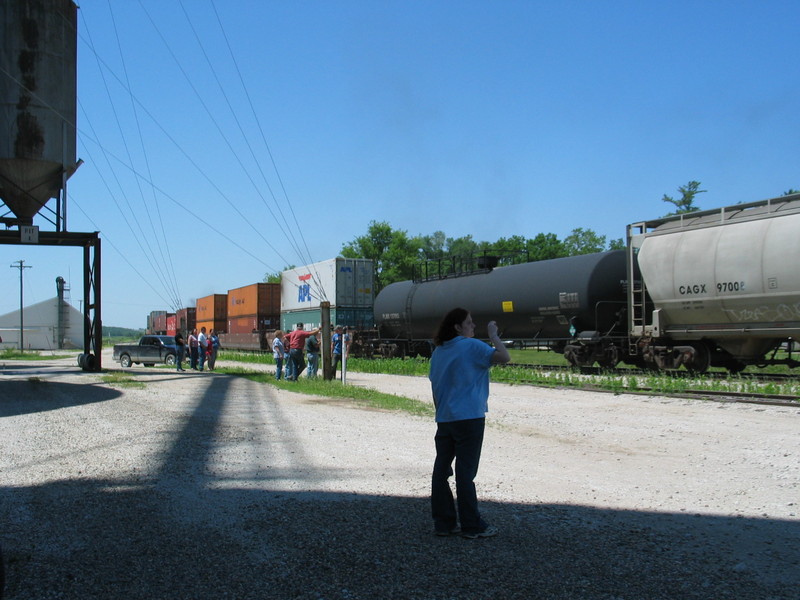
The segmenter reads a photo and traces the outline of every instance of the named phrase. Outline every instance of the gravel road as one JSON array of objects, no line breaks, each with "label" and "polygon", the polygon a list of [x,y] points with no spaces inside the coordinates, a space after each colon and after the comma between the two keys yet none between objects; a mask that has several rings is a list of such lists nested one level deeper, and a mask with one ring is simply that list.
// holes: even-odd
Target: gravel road
[{"label": "gravel road", "polygon": [[[492,384],[486,440],[477,485],[484,517],[502,532],[496,538],[472,540],[433,537],[427,498],[435,427],[431,419],[355,407],[348,402],[298,394],[215,373],[179,373],[163,368],[130,368],[142,389],[104,385],[97,374],[79,372],[73,358],[38,362],[6,361],[0,368],[0,534],[6,568],[5,599],[212,598],[395,599],[800,599],[800,408],[766,407]],[[420,378],[349,373],[348,382],[429,401],[428,381]],[[120,368],[105,357],[106,369]]]}]

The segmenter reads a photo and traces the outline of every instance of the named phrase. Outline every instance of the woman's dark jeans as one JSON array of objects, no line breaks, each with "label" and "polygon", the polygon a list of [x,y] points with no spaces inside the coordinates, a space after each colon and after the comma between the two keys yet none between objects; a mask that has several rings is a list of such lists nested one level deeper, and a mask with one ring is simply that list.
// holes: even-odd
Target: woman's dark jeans
[{"label": "woman's dark jeans", "polygon": [[[484,434],[485,418],[437,423],[437,432],[435,437],[436,457],[433,470],[431,503],[435,529],[439,531],[448,532],[457,526],[459,517],[462,531],[469,533],[480,532],[486,528],[486,523],[480,518],[474,481],[478,470]],[[451,466],[454,458],[458,514],[448,480],[453,473]]]}]

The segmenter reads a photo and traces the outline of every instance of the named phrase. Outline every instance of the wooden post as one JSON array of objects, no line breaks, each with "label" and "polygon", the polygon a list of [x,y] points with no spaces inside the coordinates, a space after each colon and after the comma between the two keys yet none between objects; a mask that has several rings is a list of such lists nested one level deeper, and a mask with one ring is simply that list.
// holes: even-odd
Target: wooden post
[{"label": "wooden post", "polygon": [[328,381],[333,379],[332,371],[331,340],[330,301],[324,301],[320,303],[321,312],[320,327],[320,348],[322,360],[322,371],[324,380]]}]

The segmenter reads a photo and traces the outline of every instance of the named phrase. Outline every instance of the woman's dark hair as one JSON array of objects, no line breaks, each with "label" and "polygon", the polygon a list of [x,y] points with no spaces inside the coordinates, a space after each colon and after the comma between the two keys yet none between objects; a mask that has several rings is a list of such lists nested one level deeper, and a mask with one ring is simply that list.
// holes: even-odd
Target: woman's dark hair
[{"label": "woman's dark hair", "polygon": [[440,346],[444,343],[454,338],[459,335],[455,330],[455,326],[461,324],[467,317],[470,313],[466,309],[460,308],[454,308],[445,315],[439,325],[433,341],[436,346]]}]

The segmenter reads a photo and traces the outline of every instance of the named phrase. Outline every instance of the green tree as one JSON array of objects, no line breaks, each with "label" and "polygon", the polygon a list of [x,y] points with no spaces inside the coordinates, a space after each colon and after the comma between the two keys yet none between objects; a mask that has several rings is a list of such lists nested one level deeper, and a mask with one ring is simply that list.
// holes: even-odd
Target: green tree
[{"label": "green tree", "polygon": [[564,245],[555,234],[549,233],[547,234],[539,233],[532,239],[527,239],[526,246],[530,261],[534,261],[545,260],[567,256],[567,252]]},{"label": "green tree", "polygon": [[447,238],[446,245],[446,254],[453,256],[466,256],[478,254],[480,248],[478,243],[474,241],[471,235],[469,235],[456,238]]},{"label": "green tree", "polygon": [[447,241],[445,233],[441,231],[437,231],[430,235],[416,237],[416,240],[420,247],[420,260],[432,260],[442,258],[445,254],[445,248]]},{"label": "green tree", "polygon": [[690,181],[686,185],[678,187],[678,190],[681,194],[681,198],[675,199],[665,194],[662,199],[662,201],[672,204],[677,208],[674,213],[668,213],[668,216],[693,212],[700,210],[700,208],[694,205],[694,199],[697,194],[707,192],[699,189],[701,183],[697,181]]},{"label": "green tree", "polygon": [[609,241],[608,250],[624,250],[626,247],[626,243],[622,238],[618,238],[618,239]]},{"label": "green tree", "polygon": [[572,233],[563,240],[563,245],[567,256],[573,256],[601,252],[605,249],[606,241],[606,236],[599,235],[590,229],[577,228],[572,231]]},{"label": "green tree", "polygon": [[371,221],[369,225],[367,234],[356,238],[342,247],[341,255],[345,258],[365,258],[374,260],[375,276],[375,287],[377,292],[388,284],[412,278],[413,267],[418,258],[420,250],[420,237],[409,238],[407,232],[402,230],[395,230],[386,222]]},{"label": "green tree", "polygon": [[[282,272],[274,272],[272,273],[267,273],[264,275],[263,282],[268,283],[281,283]],[[289,270],[296,268],[296,265],[289,265],[284,268],[284,271]]]},{"label": "green tree", "polygon": [[792,188],[790,188],[790,189],[784,192],[782,196],[786,196],[795,194],[800,193],[800,190],[796,190]]}]

